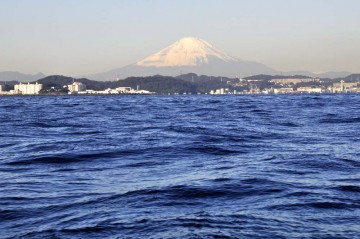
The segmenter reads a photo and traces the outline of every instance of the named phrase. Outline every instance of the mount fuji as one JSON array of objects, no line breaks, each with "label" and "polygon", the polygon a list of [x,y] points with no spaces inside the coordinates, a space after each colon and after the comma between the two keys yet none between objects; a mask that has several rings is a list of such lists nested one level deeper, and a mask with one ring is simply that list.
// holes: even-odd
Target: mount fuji
[{"label": "mount fuji", "polygon": [[111,70],[107,72],[83,76],[87,78],[97,80],[114,80],[118,78],[124,79],[124,78],[132,76],[142,76],[161,75],[174,76],[187,73],[195,73],[199,75],[228,76],[226,77],[242,77],[259,74],[277,74],[278,72],[260,63],[250,61],[246,61],[235,58],[217,49],[209,43],[202,39],[191,37],[187,37],[179,40],[171,45],[156,53],[147,57],[144,59],[133,64],[117,69]]}]

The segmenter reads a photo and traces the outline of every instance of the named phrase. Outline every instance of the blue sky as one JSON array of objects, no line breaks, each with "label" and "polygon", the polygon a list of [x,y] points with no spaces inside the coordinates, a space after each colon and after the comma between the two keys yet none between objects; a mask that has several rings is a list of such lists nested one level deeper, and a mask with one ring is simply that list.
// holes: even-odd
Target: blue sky
[{"label": "blue sky", "polygon": [[78,75],[105,71],[136,62],[185,36],[193,36],[202,38],[228,54],[241,59],[261,62],[275,69],[284,71],[295,70],[309,70],[314,72],[335,71],[343,70],[360,73],[360,13],[360,1],[354,0],[225,0],[112,0],[0,0],[0,71],[11,70],[27,73],[43,72],[49,74]]}]

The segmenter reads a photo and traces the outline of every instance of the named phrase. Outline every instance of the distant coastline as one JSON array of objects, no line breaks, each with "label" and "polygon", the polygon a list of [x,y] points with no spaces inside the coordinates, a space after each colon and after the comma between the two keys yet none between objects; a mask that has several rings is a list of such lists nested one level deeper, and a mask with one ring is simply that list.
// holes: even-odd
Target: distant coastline
[{"label": "distant coastline", "polygon": [[314,93],[318,94],[331,93],[360,93],[360,74],[353,74],[346,77],[334,79],[320,78],[316,78],[300,75],[291,76],[275,75],[258,75],[242,78],[233,78],[214,76],[197,75],[193,73],[189,73],[175,77],[158,75],[146,77],[130,77],[123,80],[109,81],[98,81],[90,80],[85,78],[77,79],[71,77],[56,75],[46,77],[35,81],[22,84],[16,81],[0,82],[0,96],[29,95],[50,96],[81,95],[114,95],[118,94],[123,95],[145,94],[168,95],[200,95],[209,94],[213,95],[234,94],[238,95],[249,94],[291,94]]}]

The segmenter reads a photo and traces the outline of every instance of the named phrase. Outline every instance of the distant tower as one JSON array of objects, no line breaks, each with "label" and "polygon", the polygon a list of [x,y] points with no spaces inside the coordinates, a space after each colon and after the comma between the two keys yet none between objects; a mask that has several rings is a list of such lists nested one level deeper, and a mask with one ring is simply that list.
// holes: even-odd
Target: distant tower
[{"label": "distant tower", "polygon": [[341,85],[340,88],[341,92],[344,92],[344,80],[342,80],[340,81]]},{"label": "distant tower", "polygon": [[120,74],[117,74],[116,79],[118,82],[120,80],[119,75]]},{"label": "distant tower", "polygon": [[137,85],[137,91],[139,91],[139,85]]}]

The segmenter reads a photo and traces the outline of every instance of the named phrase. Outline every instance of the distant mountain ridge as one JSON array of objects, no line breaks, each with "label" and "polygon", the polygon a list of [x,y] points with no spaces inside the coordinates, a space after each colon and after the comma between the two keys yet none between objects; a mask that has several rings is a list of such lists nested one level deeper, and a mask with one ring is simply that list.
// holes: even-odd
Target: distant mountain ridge
[{"label": "distant mountain ridge", "polygon": [[24,74],[19,72],[11,71],[3,71],[5,72],[0,72],[0,81],[15,81],[24,82],[28,82],[40,79],[44,77],[46,76],[42,73],[39,73],[34,75],[28,74]]},{"label": "distant mountain ridge", "polygon": [[219,50],[205,40],[193,37],[186,37],[179,40],[165,48],[133,64],[97,74],[85,75],[79,76],[95,80],[106,81],[120,79],[124,79],[128,77],[152,76],[157,75],[177,76],[182,74],[193,73],[200,75],[208,75],[228,77],[244,77],[261,74],[274,75],[303,75],[321,78],[336,78],[348,76],[351,72],[336,72],[332,71],[318,74],[307,71],[296,71],[282,72],[271,68],[261,63],[257,62],[241,60],[231,56]]},{"label": "distant mountain ridge", "polygon": [[335,72],[337,71],[331,71],[320,73],[313,73],[309,71],[288,71],[290,72],[285,72],[285,74],[290,75],[304,75],[312,77],[323,78],[327,78],[334,79],[336,78],[345,77],[352,74],[351,72],[343,71]]}]

